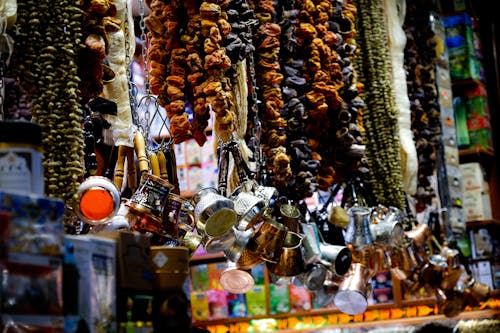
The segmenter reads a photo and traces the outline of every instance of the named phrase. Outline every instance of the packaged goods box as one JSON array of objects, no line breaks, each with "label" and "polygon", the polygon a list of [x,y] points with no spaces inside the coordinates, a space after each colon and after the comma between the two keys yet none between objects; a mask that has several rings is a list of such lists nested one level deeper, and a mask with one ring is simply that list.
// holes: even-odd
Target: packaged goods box
[{"label": "packaged goods box", "polygon": [[90,333],[117,333],[116,310],[116,240],[90,235],[64,235],[65,250],[63,274],[63,293],[65,309],[65,320],[66,332],[74,332],[86,326]]}]

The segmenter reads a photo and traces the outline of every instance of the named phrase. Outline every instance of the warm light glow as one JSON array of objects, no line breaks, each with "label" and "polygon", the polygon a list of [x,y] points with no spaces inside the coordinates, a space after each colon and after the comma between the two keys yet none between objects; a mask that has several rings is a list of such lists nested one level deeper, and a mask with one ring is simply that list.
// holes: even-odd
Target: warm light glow
[{"label": "warm light glow", "polygon": [[80,200],[80,210],[82,215],[88,219],[93,221],[97,221],[105,219],[111,215],[114,210],[114,201],[109,191],[99,188],[91,189],[85,192],[82,196]]}]

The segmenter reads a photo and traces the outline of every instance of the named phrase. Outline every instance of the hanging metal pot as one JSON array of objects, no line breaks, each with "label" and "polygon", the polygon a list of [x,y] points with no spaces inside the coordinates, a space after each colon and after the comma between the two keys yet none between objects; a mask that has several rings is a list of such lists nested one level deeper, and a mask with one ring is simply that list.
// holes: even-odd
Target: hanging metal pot
[{"label": "hanging metal pot", "polygon": [[371,285],[369,281],[370,275],[370,269],[367,267],[359,263],[353,263],[348,272],[344,276],[339,284],[339,288],[334,297],[334,301],[335,305],[341,312],[353,315],[361,313],[365,311],[368,305],[368,297],[371,291]]},{"label": "hanging metal pot", "polygon": [[230,231],[237,221],[237,215],[234,209],[234,202],[231,200],[219,194],[215,188],[206,188],[199,191],[193,196],[192,201],[194,207],[194,215],[198,232],[211,237],[216,237],[221,236]]},{"label": "hanging metal pot", "polygon": [[266,265],[270,272],[278,276],[297,276],[305,271],[304,254],[302,244],[303,236],[295,232],[288,231],[285,238],[279,258],[276,263],[267,262]]},{"label": "hanging metal pot", "polygon": [[276,263],[280,257],[288,230],[284,225],[277,222],[273,219],[266,216],[258,229],[249,241],[247,245],[247,249],[257,254],[265,261]]}]

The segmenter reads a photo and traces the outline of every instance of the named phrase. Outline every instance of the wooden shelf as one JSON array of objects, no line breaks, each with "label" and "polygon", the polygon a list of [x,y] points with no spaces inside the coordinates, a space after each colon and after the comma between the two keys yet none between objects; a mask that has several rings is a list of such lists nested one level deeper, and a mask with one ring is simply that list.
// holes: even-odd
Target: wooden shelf
[{"label": "wooden shelf", "polygon": [[481,147],[477,147],[475,148],[467,149],[463,149],[459,150],[459,155],[461,164],[471,160],[482,160],[494,157],[494,153],[493,149],[488,149]]},{"label": "wooden shelf", "polygon": [[485,220],[467,221],[466,224],[467,228],[471,228],[471,229],[488,226],[500,226],[500,220],[494,219],[490,219],[492,220]]},{"label": "wooden shelf", "polygon": [[456,81],[452,82],[452,85],[453,89],[463,89],[472,87],[480,85],[486,85],[486,83],[478,79],[466,79],[464,80]]},{"label": "wooden shelf", "polygon": [[[484,309],[463,311],[456,316],[451,318],[441,314],[431,314],[427,315],[423,314],[416,316],[407,317],[390,303],[389,306],[379,307],[369,306],[365,313],[380,313],[387,312],[386,319],[364,318],[363,314],[353,316],[339,313],[337,309],[332,309],[319,311],[313,310],[305,312],[296,312],[292,313],[260,316],[240,318],[228,318],[210,321],[197,321],[192,324],[196,327],[205,327],[215,329],[221,329],[226,326],[224,332],[231,331],[229,328],[233,328],[235,332],[238,331],[238,323],[247,323],[250,321],[262,319],[276,319],[282,322],[290,318],[295,318],[294,322],[301,321],[316,320],[321,321],[322,316],[332,317],[336,315],[342,316],[329,324],[320,327],[308,328],[285,328],[272,331],[274,332],[285,333],[308,332],[325,332],[330,329],[335,329],[344,328],[348,329],[373,327],[400,326],[411,326],[431,321],[448,321],[453,320],[458,322],[459,320],[472,319],[499,318],[500,312],[498,309]],[[396,310],[393,317],[391,310]],[[400,312],[400,317],[397,316],[397,312]]]},{"label": "wooden shelf", "polygon": [[191,257],[189,263],[191,265],[197,265],[207,263],[218,262],[225,261],[226,259],[224,253],[220,252],[222,253],[209,254],[194,256]]},{"label": "wooden shelf", "polygon": [[459,160],[460,164],[475,162],[478,162],[483,168],[485,172],[487,179],[490,179],[494,166],[495,154],[493,149],[488,149],[481,147],[477,147],[475,148],[459,150]]}]

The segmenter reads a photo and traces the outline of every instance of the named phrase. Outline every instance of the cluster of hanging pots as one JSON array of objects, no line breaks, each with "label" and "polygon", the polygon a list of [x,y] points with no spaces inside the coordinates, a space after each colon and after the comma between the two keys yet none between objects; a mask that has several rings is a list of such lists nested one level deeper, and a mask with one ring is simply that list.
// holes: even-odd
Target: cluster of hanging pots
[{"label": "cluster of hanging pots", "polygon": [[191,256],[201,247],[205,252],[215,254],[223,253],[228,266],[219,277],[221,285],[228,291],[234,293],[245,293],[253,288],[254,282],[251,272],[253,267],[263,263],[267,268],[273,283],[294,283],[302,285],[311,292],[318,304],[326,307],[333,303],[341,312],[358,315],[366,310],[371,290],[371,280],[378,271],[389,270],[414,293],[423,287],[435,293],[441,311],[448,316],[455,316],[468,305],[477,305],[489,296],[489,288],[465,274],[458,251],[443,246],[438,254],[431,254],[428,247],[432,240],[431,230],[427,224],[422,224],[410,231],[404,231],[402,222],[404,215],[398,208],[379,206],[375,207],[353,206],[346,211],[348,220],[342,229],[346,245],[334,245],[324,240],[316,223],[307,219],[298,206],[281,200],[276,189],[251,182],[223,196],[218,189],[210,187],[199,190],[194,196],[188,199],[173,192],[174,187],[166,180],[145,172],[141,178],[141,184],[131,198],[122,201],[115,185],[105,177],[91,176],[78,188],[81,199],[89,189],[102,188],[113,194],[115,205],[107,216],[91,217],[82,209],[77,209],[78,217],[91,226],[90,234],[119,229],[131,230],[150,236],[152,246],[187,247]]}]

